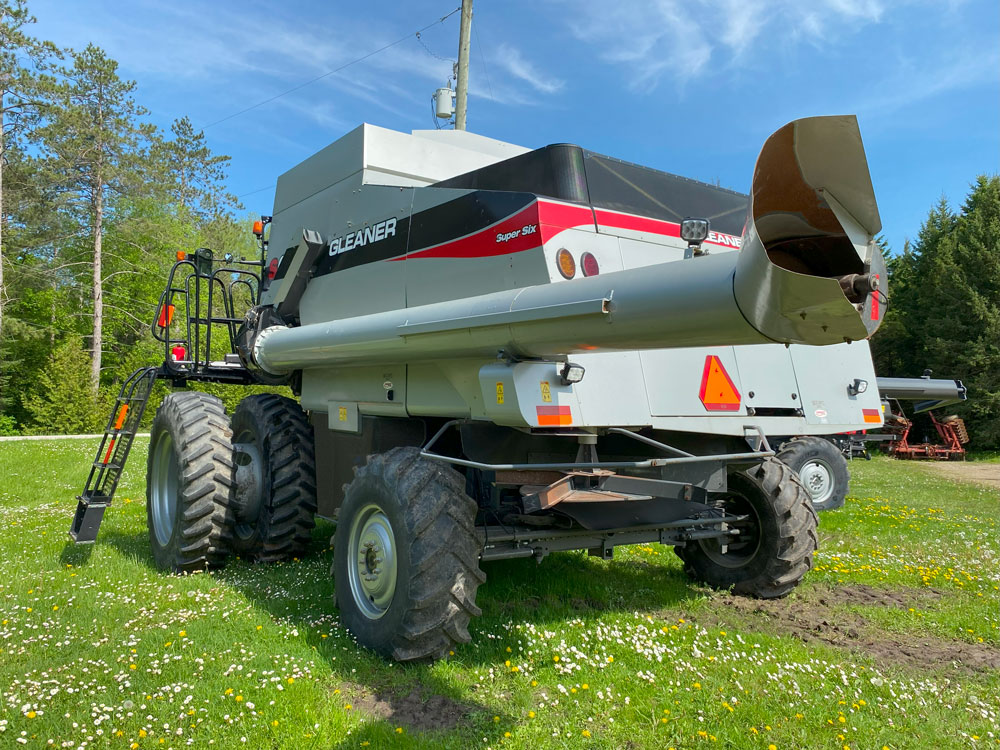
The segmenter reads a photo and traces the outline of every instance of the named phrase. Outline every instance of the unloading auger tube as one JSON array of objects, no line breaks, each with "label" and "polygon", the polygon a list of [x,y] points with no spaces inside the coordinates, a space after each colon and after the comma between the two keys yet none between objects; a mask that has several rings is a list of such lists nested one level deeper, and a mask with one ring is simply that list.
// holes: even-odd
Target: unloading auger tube
[{"label": "unloading auger tube", "polygon": [[868,338],[879,327],[878,298],[885,295],[885,263],[873,238],[881,226],[857,121],[852,115],[798,119],[778,130],[765,143],[756,164],[741,250],[737,253],[712,254],[564,282],[545,284],[291,328],[271,327],[261,332],[252,348],[257,365],[275,375],[299,369],[354,363],[407,362],[431,359],[496,355],[499,350],[519,358],[550,358],[582,352],[768,343],[772,342],[823,345]]}]

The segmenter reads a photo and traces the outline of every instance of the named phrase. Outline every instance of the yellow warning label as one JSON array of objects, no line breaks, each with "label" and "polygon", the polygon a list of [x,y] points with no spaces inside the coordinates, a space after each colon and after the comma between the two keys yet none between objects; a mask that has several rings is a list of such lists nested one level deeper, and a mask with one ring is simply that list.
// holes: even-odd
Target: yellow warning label
[{"label": "yellow warning label", "polygon": [[551,403],[552,400],[550,384],[546,381],[542,381],[540,384],[541,391],[542,401],[546,403]]},{"label": "yellow warning label", "polygon": [[347,422],[347,411],[346,407],[339,407],[338,412],[338,417],[339,421],[343,422]]},{"label": "yellow warning label", "polygon": [[501,382],[496,382],[496,400],[498,405],[504,404],[504,384]]}]

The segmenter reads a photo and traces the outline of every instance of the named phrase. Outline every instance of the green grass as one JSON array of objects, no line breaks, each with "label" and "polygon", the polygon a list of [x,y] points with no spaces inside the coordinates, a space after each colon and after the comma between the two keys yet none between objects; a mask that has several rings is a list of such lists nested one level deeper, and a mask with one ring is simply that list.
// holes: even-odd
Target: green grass
[{"label": "green grass", "polygon": [[[725,598],[688,582],[670,549],[656,546],[620,549],[610,564],[575,553],[556,554],[537,566],[532,560],[490,564],[478,598],[484,614],[472,625],[473,641],[447,661],[430,666],[394,666],[358,648],[340,626],[332,599],[330,525],[320,524],[306,558],[272,567],[236,561],[219,574],[174,577],[155,570],[148,547],[144,505],[145,442],[139,441],[96,546],[69,546],[66,533],[94,446],[84,441],[0,443],[0,747],[215,747],[284,748],[700,748],[946,748],[1000,746],[1000,675],[943,663],[914,667],[889,655],[802,642],[752,611],[723,606]],[[843,510],[823,514],[816,568],[786,603],[793,613],[825,600],[831,617],[848,619],[886,642],[952,644],[989,654],[1000,650],[1000,544],[997,540],[1000,492],[936,478],[915,465],[878,460],[852,463],[854,493]],[[894,607],[838,601],[837,590],[858,584],[897,591],[914,606]],[[385,707],[404,711],[437,696],[433,718],[450,719],[448,730],[422,731]]]}]

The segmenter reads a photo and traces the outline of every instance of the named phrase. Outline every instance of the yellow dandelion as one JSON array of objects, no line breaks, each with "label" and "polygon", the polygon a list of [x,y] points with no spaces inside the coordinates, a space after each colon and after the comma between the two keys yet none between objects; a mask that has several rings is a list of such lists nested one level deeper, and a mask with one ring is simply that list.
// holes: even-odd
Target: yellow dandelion
[{"label": "yellow dandelion", "polygon": [[259,631],[262,630],[263,625],[257,625],[255,629]]},{"label": "yellow dandelion", "polygon": [[777,750],[777,746],[773,744],[769,744],[768,746],[768,750]]},{"label": "yellow dandelion", "polygon": [[500,717],[498,716],[494,716],[493,719],[494,722],[497,723],[500,721]]},{"label": "yellow dandelion", "polygon": [[397,727],[394,731],[398,734],[402,734],[403,732],[403,728],[401,727]]},{"label": "yellow dandelion", "polygon": [[345,710],[350,711],[348,710],[352,710],[353,707],[352,704],[345,704],[344,709]]},{"label": "yellow dandelion", "polygon": [[179,636],[183,638],[187,636],[186,630],[183,630],[179,631]]},{"label": "yellow dandelion", "polygon": [[701,689],[701,685],[699,682],[695,682],[694,684],[693,682],[693,687],[696,689]]},{"label": "yellow dandelion", "polygon": [[139,738],[143,738],[147,736],[147,734],[146,730],[142,729],[140,729],[138,733]]},{"label": "yellow dandelion", "polygon": [[53,611],[55,611],[59,609],[59,607],[58,605],[54,605],[53,607]]},{"label": "yellow dandelion", "polygon": [[130,664],[129,665],[129,669],[133,670],[137,669],[137,665],[133,663],[132,663]]},{"label": "yellow dandelion", "polygon": [[229,695],[233,694],[234,690],[231,688],[227,688],[225,691],[225,695]]},{"label": "yellow dandelion", "polygon": [[242,702],[243,700],[243,696],[238,694],[238,695],[235,696],[235,700],[238,702]]},{"label": "yellow dandelion", "polygon": [[553,662],[558,662],[560,661],[560,657],[558,655],[554,655],[553,658]]},{"label": "yellow dandelion", "polygon": [[532,680],[531,682],[531,686],[534,687],[538,685],[538,684],[537,680]]},{"label": "yellow dandelion", "polygon": [[580,687],[584,690],[588,690],[589,689],[589,685],[587,683],[583,683]]},{"label": "yellow dandelion", "polygon": [[504,736],[505,738],[509,738],[512,736],[510,732],[509,731],[505,731]]},{"label": "yellow dandelion", "polygon": [[531,718],[535,718],[536,714],[534,711],[529,711],[528,713],[528,717]]},{"label": "yellow dandelion", "polygon": [[293,676],[292,678],[291,676],[287,678],[286,682],[289,684],[293,684],[295,680]]},{"label": "yellow dandelion", "polygon": [[28,719],[32,719],[36,718],[37,715],[35,711],[28,711],[26,715]]},{"label": "yellow dandelion", "polygon": [[589,730],[584,729],[581,734],[585,737],[587,738],[591,737],[591,732],[590,734]]}]

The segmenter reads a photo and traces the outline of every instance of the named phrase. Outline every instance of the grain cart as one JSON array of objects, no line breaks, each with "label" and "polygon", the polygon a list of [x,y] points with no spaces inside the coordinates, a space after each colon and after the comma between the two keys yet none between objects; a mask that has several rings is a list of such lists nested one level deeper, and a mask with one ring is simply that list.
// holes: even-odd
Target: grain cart
[{"label": "grain cart", "polygon": [[333,572],[340,617],[361,643],[397,660],[436,658],[468,639],[484,562],[578,549],[609,559],[616,545],[658,542],[674,546],[690,576],[709,585],[763,598],[791,592],[809,568],[817,545],[815,512],[800,478],[774,456],[765,435],[841,432],[879,411],[866,339],[877,329],[885,308],[883,260],[872,238],[881,226],[857,124],[852,116],[799,119],[775,132],[760,151],[749,197],[561,144],[531,151],[459,131],[399,133],[363,125],[279,178],[273,215],[255,227],[265,251],[259,264],[217,260],[208,250],[186,255],[175,265],[152,330],[164,342],[165,362],[126,383],[77,509],[71,535],[92,542],[121,472],[149,386],[156,380],[289,383],[298,400],[269,395],[247,397],[229,418],[218,400],[202,393],[179,391],[166,397],[153,423],[146,492],[151,543],[158,565],[177,572],[221,565],[230,551],[263,561],[289,558],[307,544],[315,513],[336,520]]}]

